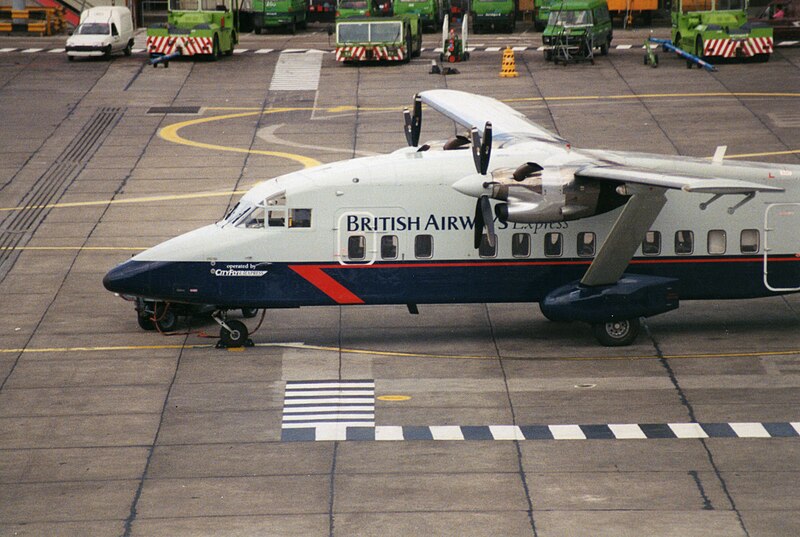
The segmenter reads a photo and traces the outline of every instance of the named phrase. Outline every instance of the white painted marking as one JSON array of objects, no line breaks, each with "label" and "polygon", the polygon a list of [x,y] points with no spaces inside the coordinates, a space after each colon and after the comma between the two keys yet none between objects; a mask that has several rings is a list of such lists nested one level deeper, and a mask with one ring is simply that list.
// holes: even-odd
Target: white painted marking
[{"label": "white painted marking", "polygon": [[42,48],[31,48],[20,51],[23,53],[34,53],[39,52],[43,50]]},{"label": "white painted marking", "polygon": [[538,52],[542,52],[542,51],[546,50],[544,46],[541,46],[536,49]]},{"label": "white painted marking", "polygon": [[332,424],[320,425],[316,427],[316,441],[346,440],[346,433],[347,425],[343,423],[336,424]]},{"label": "white painted marking", "polygon": [[512,47],[512,50],[516,52],[521,52],[526,50],[529,48],[526,46],[516,46]]},{"label": "white painted marking", "polygon": [[669,423],[668,425],[676,436],[678,438],[684,439],[689,438],[708,438],[708,436],[698,423]]},{"label": "white painted marking", "polygon": [[465,440],[459,426],[429,426],[431,433],[434,440]]},{"label": "white painted marking", "polygon": [[647,437],[637,424],[609,424],[608,426],[617,439],[646,439]]},{"label": "white painted marking", "polygon": [[375,426],[375,441],[400,441],[404,440],[403,431],[401,426]]},{"label": "white painted marking", "polygon": [[0,48],[0,53],[11,52],[17,50],[16,48]]},{"label": "white painted marking", "polygon": [[784,41],[779,43],[778,42],[777,46],[791,46],[796,45],[800,42],[796,41]]},{"label": "white painted marking", "polygon": [[617,44],[616,49],[621,50],[627,50],[632,48],[632,45],[618,45]]},{"label": "white painted marking", "polygon": [[270,49],[267,48],[263,49],[259,49],[255,51],[255,54],[266,54],[274,51],[274,49]]},{"label": "white painted marking", "polygon": [[[372,420],[374,425],[374,414],[364,414],[337,412],[327,414],[311,414],[297,415],[284,413],[283,418],[284,422],[295,422],[300,421],[309,422],[338,420]],[[366,426],[366,422],[361,424]]]},{"label": "white painted marking", "polygon": [[47,52],[49,53],[61,53],[65,52],[65,49],[63,48],[55,48],[57,49],[52,49]]},{"label": "white painted marking", "polygon": [[487,47],[485,50],[488,52],[497,52],[501,50],[501,47]]},{"label": "white painted marking", "polygon": [[761,423],[754,422],[750,423],[730,423],[729,425],[740,438],[770,438],[771,436]]},{"label": "white painted marking", "polygon": [[284,51],[280,56],[276,65],[270,86],[270,91],[295,91],[310,90],[315,92],[318,88],[323,54],[286,54],[290,51]]},{"label": "white painted marking", "polygon": [[372,397],[364,397],[362,398],[327,398],[319,399],[309,398],[293,399],[290,401],[286,399],[284,400],[285,408],[293,408],[301,404],[340,404],[344,405],[353,404],[365,404],[369,403],[372,404],[374,400]]},{"label": "white painted marking", "polygon": [[132,53],[135,54],[137,54],[145,51],[145,49],[143,48],[134,48],[136,49],[132,49]]},{"label": "white painted marking", "polygon": [[284,415],[295,415],[299,413],[330,412],[342,412],[340,411],[351,412],[361,411],[368,412],[374,412],[374,405],[349,405],[347,406],[320,406],[316,407],[302,406],[286,406],[284,410]]},{"label": "white painted marking", "polygon": [[329,382],[313,383],[309,382],[297,383],[286,383],[286,390],[311,390],[335,388],[345,387],[349,389],[358,388],[367,388],[374,389],[374,382],[367,381],[363,382]]},{"label": "white painted marking", "polygon": [[526,440],[521,430],[518,426],[498,425],[488,426],[495,440]]},{"label": "white painted marking", "polygon": [[234,49],[233,53],[236,54],[241,54],[246,52],[250,49]]},{"label": "white painted marking", "polygon": [[437,53],[441,53],[443,52],[443,48],[439,47],[440,48],[435,48],[434,47],[433,52]]},{"label": "white painted marking", "polygon": [[798,434],[800,434],[800,422],[790,422],[790,425],[795,429]]},{"label": "white painted marking", "polygon": [[468,47],[467,46],[466,51],[471,53],[475,51],[476,49],[476,47],[472,46],[473,47]]},{"label": "white painted marking", "polygon": [[585,435],[578,425],[550,425],[549,428],[555,440],[569,440],[586,439]]},{"label": "white painted marking", "polygon": [[374,396],[374,389],[355,390],[343,389],[340,390],[332,389],[295,392],[287,389],[285,393],[285,398],[296,398],[313,396],[317,397],[324,396],[338,397],[353,396],[358,396],[369,397]]}]

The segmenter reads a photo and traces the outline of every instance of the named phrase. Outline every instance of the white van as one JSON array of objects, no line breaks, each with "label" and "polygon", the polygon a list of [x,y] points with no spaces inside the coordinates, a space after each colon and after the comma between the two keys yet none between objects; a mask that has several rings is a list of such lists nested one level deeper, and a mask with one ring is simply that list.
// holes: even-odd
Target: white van
[{"label": "white van", "polygon": [[130,56],[134,41],[132,16],[130,11],[127,7],[109,6],[102,6],[89,8],[81,13],[80,24],[66,42],[66,52],[70,61],[77,57],[100,56],[108,58],[113,52],[121,52]]}]

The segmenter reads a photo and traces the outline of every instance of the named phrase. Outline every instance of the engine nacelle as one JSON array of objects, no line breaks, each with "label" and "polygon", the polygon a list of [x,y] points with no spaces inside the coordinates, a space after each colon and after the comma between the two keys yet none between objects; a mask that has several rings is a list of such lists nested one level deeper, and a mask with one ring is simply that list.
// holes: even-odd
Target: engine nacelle
[{"label": "engine nacelle", "polygon": [[[528,162],[516,170],[506,169],[499,169],[492,171],[492,182],[487,184],[492,185],[492,198],[504,202],[495,205],[495,212],[500,222],[535,223],[543,223],[575,220],[607,212],[621,206],[627,201],[627,197],[619,194],[614,183],[575,176],[580,168],[575,166],[553,167],[542,168]],[[525,175],[525,169],[535,171]]]}]

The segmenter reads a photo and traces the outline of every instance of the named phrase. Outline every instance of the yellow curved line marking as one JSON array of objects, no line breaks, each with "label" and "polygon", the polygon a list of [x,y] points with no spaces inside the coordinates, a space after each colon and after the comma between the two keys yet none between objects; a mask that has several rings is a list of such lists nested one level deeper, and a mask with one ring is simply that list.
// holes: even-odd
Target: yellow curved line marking
[{"label": "yellow curved line marking", "polygon": [[189,120],[166,126],[159,131],[159,136],[166,141],[188,146],[221,151],[263,155],[283,158],[295,161],[307,168],[321,165],[320,161],[302,155],[284,152],[249,149],[198,142],[184,138],[178,134],[181,129],[195,125],[262,114],[269,114],[300,110],[312,110],[307,108],[277,108],[263,111],[221,115]]},{"label": "yellow curved line marking", "polygon": [[377,400],[388,402],[402,402],[410,400],[412,396],[402,395],[384,395],[376,397]]}]

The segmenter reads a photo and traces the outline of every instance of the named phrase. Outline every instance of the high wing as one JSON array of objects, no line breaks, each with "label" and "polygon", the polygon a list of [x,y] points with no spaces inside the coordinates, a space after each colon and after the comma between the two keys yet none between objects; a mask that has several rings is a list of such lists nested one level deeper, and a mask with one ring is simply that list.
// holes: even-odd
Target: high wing
[{"label": "high wing", "polygon": [[418,94],[422,102],[457,123],[469,129],[476,128],[482,130],[487,122],[491,122],[493,129],[493,135],[497,140],[508,139],[536,139],[550,142],[567,143],[563,139],[531,121],[521,113],[507,105],[495,99],[488,97],[455,90],[436,89],[424,91]]}]

